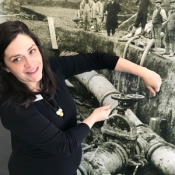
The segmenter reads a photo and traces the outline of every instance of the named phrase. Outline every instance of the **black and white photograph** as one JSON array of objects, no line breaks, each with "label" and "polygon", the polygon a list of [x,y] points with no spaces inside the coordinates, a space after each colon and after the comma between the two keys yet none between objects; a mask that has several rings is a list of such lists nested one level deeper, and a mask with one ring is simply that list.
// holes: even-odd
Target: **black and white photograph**
[{"label": "black and white photograph", "polygon": [[0,0],[0,129],[0,175],[175,175],[175,70],[175,0],[41,0]]}]

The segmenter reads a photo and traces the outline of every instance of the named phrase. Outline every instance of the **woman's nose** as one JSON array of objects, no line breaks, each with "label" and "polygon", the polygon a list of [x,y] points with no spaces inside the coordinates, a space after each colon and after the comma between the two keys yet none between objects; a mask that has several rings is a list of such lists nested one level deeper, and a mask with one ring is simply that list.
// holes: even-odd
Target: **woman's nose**
[{"label": "woman's nose", "polygon": [[30,58],[26,58],[25,61],[25,67],[32,67],[33,65],[33,60]]}]

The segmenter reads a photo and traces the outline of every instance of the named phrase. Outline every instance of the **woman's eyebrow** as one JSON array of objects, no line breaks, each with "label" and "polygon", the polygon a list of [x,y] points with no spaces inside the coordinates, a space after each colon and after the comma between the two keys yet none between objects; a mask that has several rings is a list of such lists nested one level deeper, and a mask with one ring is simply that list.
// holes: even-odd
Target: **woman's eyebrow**
[{"label": "woman's eyebrow", "polygon": [[32,44],[32,45],[28,50],[28,51],[34,46],[36,46],[36,44]]},{"label": "woman's eyebrow", "polygon": [[[9,60],[14,57],[17,57],[21,55],[22,54],[16,54],[18,55],[14,55],[10,56]],[[30,46],[28,50],[28,51],[34,46],[36,46],[36,44],[32,44],[31,48]]]}]

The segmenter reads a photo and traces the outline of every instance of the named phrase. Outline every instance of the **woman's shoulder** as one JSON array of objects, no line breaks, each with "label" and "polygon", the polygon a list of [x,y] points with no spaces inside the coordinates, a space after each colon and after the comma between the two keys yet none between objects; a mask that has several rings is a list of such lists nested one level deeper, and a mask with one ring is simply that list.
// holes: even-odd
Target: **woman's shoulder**
[{"label": "woman's shoulder", "polygon": [[52,71],[58,76],[60,77],[61,76],[65,77],[66,75],[70,73],[71,69],[74,69],[75,64],[77,63],[79,59],[77,59],[76,60],[75,55],[60,55],[62,56],[54,57],[50,57],[49,60]]},{"label": "woman's shoulder", "polygon": [[5,105],[1,104],[0,109],[0,115],[1,119],[4,119],[9,121],[10,122],[14,122],[23,121],[31,117],[35,116],[35,114],[36,114],[38,110],[37,109],[33,103],[35,102],[31,103],[28,107],[21,106],[19,107],[11,105]]},{"label": "woman's shoulder", "polygon": [[64,64],[66,57],[62,56],[57,56],[59,57],[54,56],[50,56],[52,57],[49,57],[49,61],[50,65],[53,70],[58,70],[62,69],[62,65]]},{"label": "woman's shoulder", "polygon": [[51,69],[54,73],[60,75],[62,71],[62,65],[61,67],[62,63],[62,59],[61,61],[60,57],[52,56],[53,57],[49,57],[49,61]]}]

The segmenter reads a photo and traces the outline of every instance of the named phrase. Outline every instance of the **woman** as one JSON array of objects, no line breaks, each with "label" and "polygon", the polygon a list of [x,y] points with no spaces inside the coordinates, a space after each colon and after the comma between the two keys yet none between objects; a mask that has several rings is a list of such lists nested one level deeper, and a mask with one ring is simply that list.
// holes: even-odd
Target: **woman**
[{"label": "woman", "polygon": [[28,28],[25,24],[19,21],[11,21],[0,24],[0,115],[3,126],[10,131],[13,145],[13,150],[9,162],[9,166],[10,175],[74,175],[80,163],[82,154],[81,143],[86,137],[95,122],[106,120],[110,112],[110,105],[108,105],[95,109],[89,117],[77,125],[76,112],[76,105],[68,90],[64,80],[70,76],[95,69],[104,69],[102,68],[114,69],[117,71],[123,71],[134,74],[141,77],[147,87],[151,92],[154,97],[159,90],[161,83],[161,77],[156,73],[117,56],[112,56],[108,54],[88,54],[55,58],[46,59],[38,39]]}]

